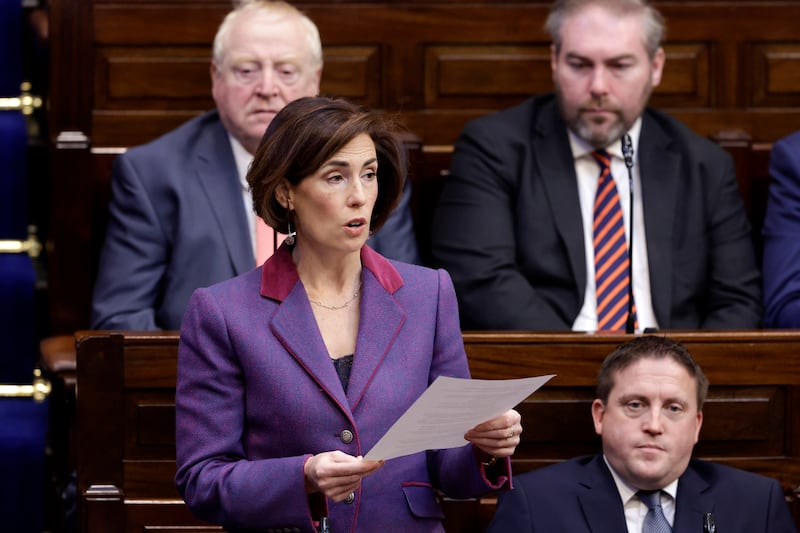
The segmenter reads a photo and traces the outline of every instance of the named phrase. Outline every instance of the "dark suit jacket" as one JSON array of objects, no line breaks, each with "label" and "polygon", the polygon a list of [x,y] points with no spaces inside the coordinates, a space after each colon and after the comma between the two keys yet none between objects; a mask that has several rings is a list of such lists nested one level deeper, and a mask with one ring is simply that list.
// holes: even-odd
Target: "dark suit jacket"
[{"label": "dark suit jacket", "polygon": [[[627,531],[623,506],[611,473],[600,454],[571,460],[514,477],[514,489],[500,495],[496,513],[486,533],[623,533]],[[679,481],[676,499],[676,510],[673,533],[703,533],[703,518],[706,513],[712,513],[719,533],[797,533],[782,490],[777,480],[717,464],[693,459]]]},{"label": "dark suit jacket", "polygon": [[765,323],[766,327],[791,328],[800,328],[800,131],[777,141],[771,150],[769,173],[771,179],[766,214],[763,228],[764,244],[763,267],[765,310]]},{"label": "dark suit jacket", "polygon": [[[193,294],[181,329],[176,396],[177,485],[189,508],[199,516],[233,529],[313,532],[302,467],[311,454],[338,449],[353,456],[364,455],[438,376],[469,377],[469,372],[459,325],[454,291],[448,273],[386,260],[367,247],[362,250],[362,284],[359,331],[348,389],[344,391],[315,322],[314,315],[286,244],[263,267]],[[506,484],[510,475],[510,462],[505,463],[506,474],[489,483],[470,445],[436,452],[420,453],[388,460],[381,469],[364,479],[352,503],[329,503],[328,514],[335,532],[441,532],[443,515],[435,498],[434,487],[456,498],[475,496]]]},{"label": "dark suit jacket", "polygon": [[[211,111],[189,121],[152,142],[132,149],[115,160],[112,181],[112,193],[108,224],[93,295],[91,328],[129,330],[177,329],[192,291],[199,287],[205,287],[253,269],[255,262],[248,226],[249,211],[244,208],[240,183],[229,139],[216,111]],[[407,185],[403,200],[371,243],[389,257],[411,262],[419,261],[408,201],[410,190]]]},{"label": "dark suit jacket", "polygon": [[[530,99],[519,106],[469,122],[456,143],[451,172],[440,198],[433,225],[432,242],[434,261],[450,272],[457,290],[464,329],[568,330],[582,307],[586,280],[584,240],[575,171],[566,128],[553,95]],[[723,150],[671,118],[652,110],[645,110],[638,149],[653,307],[660,328],[749,329],[759,326],[762,312],[760,282],[749,226],[738,189],[731,158]]]}]

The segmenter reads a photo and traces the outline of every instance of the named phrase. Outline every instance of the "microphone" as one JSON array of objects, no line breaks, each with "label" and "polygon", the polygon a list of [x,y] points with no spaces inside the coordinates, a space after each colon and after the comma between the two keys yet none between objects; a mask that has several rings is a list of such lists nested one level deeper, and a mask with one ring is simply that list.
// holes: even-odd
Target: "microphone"
[{"label": "microphone", "polygon": [[634,232],[634,185],[632,168],[634,164],[633,158],[634,152],[631,139],[627,132],[621,137],[621,146],[625,164],[627,168],[629,181],[629,260],[628,273],[629,277],[628,298],[628,311],[626,323],[626,334],[632,334],[635,332],[635,319],[633,311],[633,254]]},{"label": "microphone", "polygon": [[717,533],[716,525],[712,513],[709,512],[704,514],[703,521],[703,533]]}]

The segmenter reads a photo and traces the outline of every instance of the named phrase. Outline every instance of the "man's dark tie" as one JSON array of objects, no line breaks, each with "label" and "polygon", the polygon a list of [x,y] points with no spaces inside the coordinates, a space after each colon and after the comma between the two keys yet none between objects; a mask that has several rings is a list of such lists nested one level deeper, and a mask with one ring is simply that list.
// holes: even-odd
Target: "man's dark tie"
[{"label": "man's dark tie", "polygon": [[648,511],[643,523],[642,533],[672,533],[672,528],[663,513],[660,501],[661,490],[654,491],[640,491],[636,494],[648,506]]},{"label": "man's dark tie", "polygon": [[629,293],[629,260],[623,216],[618,193],[610,168],[611,162],[611,155],[604,150],[597,150],[591,154],[600,167],[600,173],[594,207],[593,240],[594,246],[598,330],[624,331],[627,317]]}]

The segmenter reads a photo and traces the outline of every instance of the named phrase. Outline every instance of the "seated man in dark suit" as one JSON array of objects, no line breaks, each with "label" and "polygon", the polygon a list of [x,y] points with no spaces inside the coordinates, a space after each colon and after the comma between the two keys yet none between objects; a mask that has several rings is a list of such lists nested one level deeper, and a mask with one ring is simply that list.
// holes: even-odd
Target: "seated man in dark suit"
[{"label": "seated man in dark suit", "polygon": [[[629,309],[634,329],[751,329],[759,326],[762,314],[760,281],[750,229],[729,154],[669,116],[646,107],[651,92],[660,82],[666,54],[660,45],[665,27],[660,13],[645,0],[585,1],[555,1],[545,26],[552,37],[551,63],[555,94],[536,96],[517,106],[467,123],[455,146],[450,175],[443,188],[433,223],[432,250],[434,261],[449,271],[455,284],[464,329],[570,330],[585,331],[627,329]],[[623,154],[622,136],[631,140],[629,154]]]},{"label": "seated man in dark suit", "polygon": [[777,141],[771,150],[769,170],[770,182],[768,199],[763,230],[764,243],[763,272],[764,284],[765,326],[777,328],[800,328],[800,130]]},{"label": "seated man in dark suit", "polygon": [[601,437],[603,454],[575,459],[516,476],[513,490],[500,496],[496,513],[488,529],[488,533],[527,532],[556,533],[649,533],[654,532],[797,533],[782,490],[777,480],[718,464],[690,458],[703,422],[702,410],[709,382],[684,346],[665,337],[643,336],[621,345],[604,360],[597,379],[597,395],[591,407],[595,430]]},{"label": "seated man in dark suit", "polygon": [[[227,15],[215,36],[211,69],[212,94],[217,108],[195,118],[150,143],[130,150],[115,160],[109,221],[93,297],[91,327],[102,329],[178,329],[191,292],[253,269],[273,251],[280,237],[256,222],[245,177],[254,152],[273,116],[289,102],[301,97],[318,95],[323,63],[322,48],[317,28],[311,20],[285,1],[245,0]],[[404,198],[380,231],[368,243],[386,257],[409,262],[420,262],[408,205],[410,191],[407,179]]]}]

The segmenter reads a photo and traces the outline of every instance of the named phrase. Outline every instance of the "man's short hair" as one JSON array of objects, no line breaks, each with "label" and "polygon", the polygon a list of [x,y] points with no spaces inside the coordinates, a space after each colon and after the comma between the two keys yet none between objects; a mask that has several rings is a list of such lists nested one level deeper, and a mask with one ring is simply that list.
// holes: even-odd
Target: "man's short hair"
[{"label": "man's short hair", "polygon": [[560,51],[563,40],[561,32],[564,20],[571,15],[589,6],[596,5],[606,8],[619,16],[632,15],[641,15],[644,21],[645,31],[645,40],[644,45],[649,57],[653,58],[660,47],[666,31],[664,18],[659,11],[646,0],[556,0],[552,5],[544,27],[551,37],[557,53]]},{"label": "man's short hair", "polygon": [[323,57],[321,41],[317,26],[309,17],[292,5],[282,0],[242,0],[224,18],[218,29],[213,42],[212,59],[216,65],[221,65],[224,59],[227,36],[231,30],[233,23],[240,15],[251,16],[253,11],[263,11],[277,16],[284,15],[297,17],[305,31],[307,43],[316,66],[323,66]]},{"label": "man's short hair", "polygon": [[646,335],[634,339],[618,346],[603,362],[599,371],[596,388],[596,397],[606,404],[615,383],[615,375],[639,360],[650,358],[655,359],[670,358],[682,366],[696,382],[698,411],[701,411],[707,394],[709,383],[701,368],[694,360],[686,348],[680,343],[664,336]]}]

